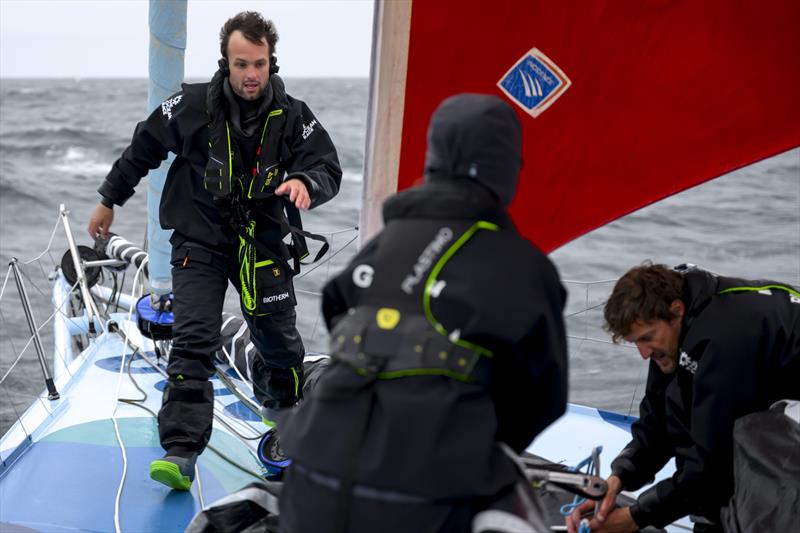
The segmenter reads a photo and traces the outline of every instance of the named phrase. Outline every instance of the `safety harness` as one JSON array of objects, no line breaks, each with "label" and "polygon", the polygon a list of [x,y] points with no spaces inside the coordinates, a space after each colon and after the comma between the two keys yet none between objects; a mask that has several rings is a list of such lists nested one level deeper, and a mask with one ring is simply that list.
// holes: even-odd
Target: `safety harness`
[{"label": "safety harness", "polygon": [[[465,229],[452,245],[437,254],[422,290],[422,296],[407,296],[391,285],[380,281],[380,260],[376,265],[375,282],[366,290],[362,301],[337,323],[331,334],[331,353],[333,358],[354,368],[359,375],[381,380],[424,375],[441,375],[460,381],[488,385],[491,381],[491,365],[492,351],[462,339],[458,330],[447,331],[432,313],[431,299],[438,296],[438,277],[444,267],[463,246],[480,230],[497,231],[499,227],[492,223],[480,221]],[[399,302],[398,308],[374,305],[374,301]]]},{"label": "safety harness", "polygon": [[[257,290],[255,269],[274,264],[297,276],[302,260],[309,255],[306,238],[323,242],[312,263],[316,262],[327,252],[329,245],[325,237],[304,231],[299,210],[292,204],[275,195],[275,191],[282,182],[284,171],[281,167],[281,145],[284,135],[288,103],[282,82],[278,76],[271,76],[270,82],[272,86],[276,108],[268,113],[261,134],[252,171],[238,176],[234,174],[234,167],[243,167],[244,163],[238,155],[231,140],[231,126],[225,115],[222,84],[226,82],[224,71],[218,71],[210,82],[207,95],[207,108],[210,116],[209,129],[209,155],[204,177],[204,186],[214,199],[223,219],[240,239],[239,253],[242,302],[245,309],[251,312],[255,309]],[[256,213],[258,218],[278,227],[281,235],[291,235],[291,242],[287,245],[292,261],[291,266],[279,255],[256,239]],[[268,260],[256,261],[256,251]]]}]

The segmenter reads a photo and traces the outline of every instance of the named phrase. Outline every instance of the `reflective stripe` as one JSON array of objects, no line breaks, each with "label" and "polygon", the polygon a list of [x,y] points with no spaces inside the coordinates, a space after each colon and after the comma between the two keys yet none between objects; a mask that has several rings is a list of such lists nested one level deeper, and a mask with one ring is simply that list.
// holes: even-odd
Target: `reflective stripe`
[{"label": "reflective stripe", "polygon": [[[241,298],[244,309],[251,314],[255,311],[257,303],[256,270],[258,265],[256,262],[256,248],[241,236],[240,237],[239,255],[240,259],[240,276]],[[254,238],[256,221],[250,221],[246,228],[246,232],[249,237]]]},{"label": "reflective stripe", "polygon": [[773,289],[785,291],[799,298],[800,298],[800,292],[790,287],[781,285],[774,284],[772,285],[767,285],[756,287],[746,286],[729,288],[719,292],[720,295],[728,293],[739,292],[755,292]]},{"label": "reflective stripe", "polygon": [[294,394],[295,399],[298,399],[299,393],[299,381],[300,381],[296,370],[293,366],[291,369],[294,379],[295,386],[295,390]]},{"label": "reflective stripe", "polygon": [[[432,288],[437,280],[437,276],[452,257],[478,230],[498,231],[499,227],[495,224],[484,221],[478,221],[463,234],[442,256],[432,269],[424,288],[423,301],[425,316],[437,332],[449,338],[451,334],[445,329],[441,323],[437,321],[432,312],[430,301]],[[454,339],[450,338],[451,342],[461,347],[475,351],[487,357],[492,357],[493,353],[489,350],[476,344],[460,339]]]},{"label": "reflective stripe", "polygon": [[233,154],[231,142],[230,131],[229,125],[227,121],[225,122],[226,126],[227,137],[229,164],[229,183],[228,190],[232,192],[232,171],[233,167],[232,162]]}]

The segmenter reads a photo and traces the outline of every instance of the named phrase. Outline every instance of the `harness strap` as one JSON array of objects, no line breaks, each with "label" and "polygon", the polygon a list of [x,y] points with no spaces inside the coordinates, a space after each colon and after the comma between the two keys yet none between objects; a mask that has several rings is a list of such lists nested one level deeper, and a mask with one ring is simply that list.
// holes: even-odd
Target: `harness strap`
[{"label": "harness strap", "polygon": [[464,382],[488,385],[491,381],[491,366],[489,360],[479,351],[455,344],[434,330],[422,314],[414,314],[401,317],[396,309],[362,306],[357,308],[346,319],[339,322],[332,332],[331,345],[332,357],[353,367],[358,374],[384,380],[423,375],[442,375]]}]

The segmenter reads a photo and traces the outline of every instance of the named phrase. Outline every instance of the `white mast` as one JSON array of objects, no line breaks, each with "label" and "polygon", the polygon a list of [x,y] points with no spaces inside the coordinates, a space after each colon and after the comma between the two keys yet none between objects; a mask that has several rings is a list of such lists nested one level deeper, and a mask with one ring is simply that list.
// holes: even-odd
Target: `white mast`
[{"label": "white mast", "polygon": [[367,241],[382,228],[381,210],[384,199],[397,191],[399,159],[404,111],[406,76],[412,0],[394,1],[375,0],[371,70],[370,101],[368,110],[367,131],[364,167],[364,182],[360,218],[359,247]]},{"label": "white mast", "polygon": [[[149,28],[150,32],[149,61],[148,110],[152,111],[171,95],[180,90],[184,75],[184,57],[186,45],[186,28],[187,0],[149,0]],[[170,243],[169,238],[172,232],[161,229],[158,215],[161,196],[167,172],[175,157],[171,154],[158,169],[151,170],[148,174],[148,223],[147,248],[149,259],[149,279],[152,292],[159,294],[171,293]]]}]

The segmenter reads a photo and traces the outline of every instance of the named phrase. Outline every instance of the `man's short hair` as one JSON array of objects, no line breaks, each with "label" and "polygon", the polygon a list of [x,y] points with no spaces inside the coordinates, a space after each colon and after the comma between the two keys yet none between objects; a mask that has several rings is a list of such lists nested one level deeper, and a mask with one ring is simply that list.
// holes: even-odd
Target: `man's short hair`
[{"label": "man's short hair", "polygon": [[649,322],[660,320],[672,321],[676,316],[671,307],[672,302],[681,298],[683,291],[683,275],[663,265],[646,262],[641,265],[630,269],[623,277],[618,280],[604,308],[605,328],[612,336],[613,341],[617,343],[630,333],[631,327],[636,321]]},{"label": "man's short hair", "polygon": [[230,35],[235,31],[241,31],[245,38],[249,41],[255,44],[261,44],[264,38],[268,44],[270,55],[274,55],[276,44],[278,40],[278,34],[273,22],[270,20],[266,20],[260,13],[249,11],[244,11],[227,20],[220,30],[220,47],[221,55],[227,59],[227,48]]}]

